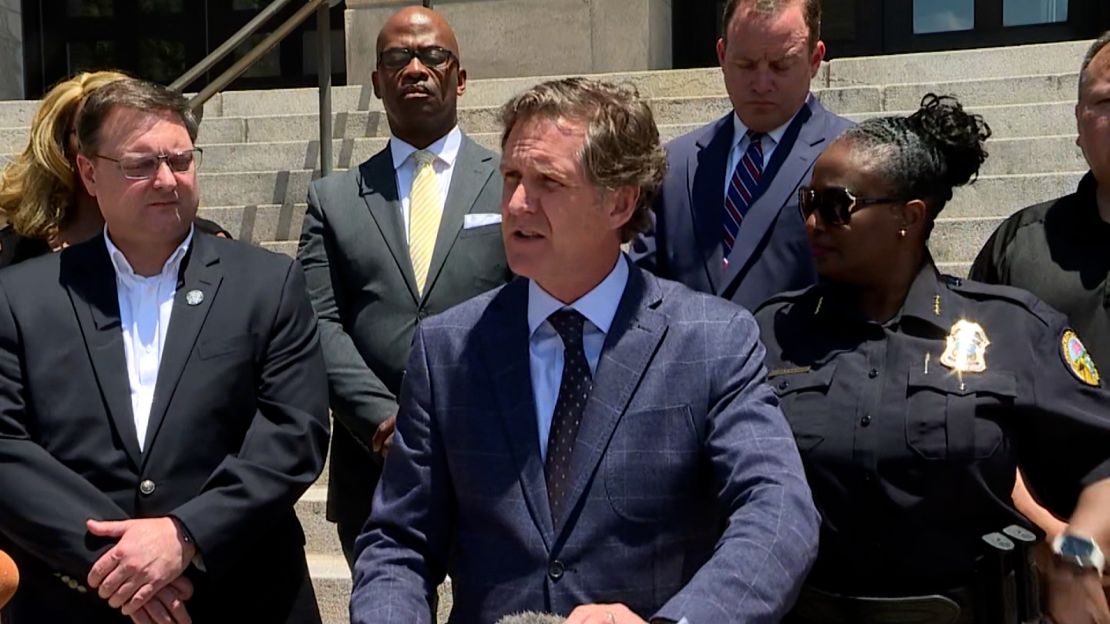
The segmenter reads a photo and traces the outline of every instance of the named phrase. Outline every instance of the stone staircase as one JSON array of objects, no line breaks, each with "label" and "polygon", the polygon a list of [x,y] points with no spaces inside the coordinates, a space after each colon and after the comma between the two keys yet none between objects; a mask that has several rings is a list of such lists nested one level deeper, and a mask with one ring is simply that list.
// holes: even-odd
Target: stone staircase
[{"label": "stone staircase", "polygon": [[[1020,47],[838,60],[824,65],[814,83],[815,92],[831,110],[858,120],[878,115],[913,111],[926,92],[957,95],[968,107],[985,116],[995,133],[988,145],[990,156],[977,183],[959,190],[942,215],[930,241],[935,257],[948,272],[964,275],[984,241],[1005,216],[1026,205],[1073,191],[1086,166],[1075,143],[1074,107],[1078,69],[1087,41]],[[206,149],[200,175],[201,215],[221,223],[237,237],[282,253],[295,254],[308,184],[318,173],[318,136],[317,93],[313,89],[226,92],[207,104],[198,143]],[[728,113],[730,107],[718,68],[613,74],[600,78],[633,83],[650,100],[662,133],[667,140]],[[350,581],[332,525],[324,520],[326,470],[321,482],[311,488],[296,506],[307,534],[307,548],[320,602],[327,624],[346,622]],[[388,129],[381,105],[368,86],[338,87],[333,94],[335,167],[340,170],[356,165],[386,145]],[[460,104],[460,126],[482,144],[497,150],[499,142],[498,105],[543,77],[470,81]],[[0,155],[0,164],[25,145],[27,128],[38,102],[0,102]]]}]

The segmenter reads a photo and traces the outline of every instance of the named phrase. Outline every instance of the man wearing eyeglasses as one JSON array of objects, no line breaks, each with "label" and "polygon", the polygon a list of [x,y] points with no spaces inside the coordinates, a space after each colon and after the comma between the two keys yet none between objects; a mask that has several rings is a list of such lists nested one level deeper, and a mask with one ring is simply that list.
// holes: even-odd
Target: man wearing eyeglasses
[{"label": "man wearing eyeglasses", "polygon": [[201,232],[192,225],[199,201],[196,175],[201,151],[194,146],[197,124],[184,97],[145,81],[125,79],[98,88],[85,102],[78,123],[79,151],[76,160],[81,180],[104,214],[105,230],[90,240],[6,269],[0,274],[0,492],[0,528],[21,571],[21,586],[9,608],[10,623],[187,623],[191,621],[321,622],[304,555],[304,536],[292,506],[322,471],[327,443],[327,390],[317,329],[299,265],[286,257]]},{"label": "man wearing eyeglasses", "polygon": [[640,266],[699,291],[714,294],[751,309],[776,293],[808,286],[816,280],[816,273],[797,206],[797,188],[808,181],[818,155],[852,123],[826,110],[809,90],[826,52],[820,37],[820,0],[730,0],[725,4],[722,35],[716,45],[725,83],[734,111],[706,126],[675,139],[668,144],[668,172],[654,210],[655,224],[650,232],[632,243],[632,255]]},{"label": "man wearing eyeglasses", "polygon": [[374,93],[382,102],[392,136],[387,147],[359,166],[311,184],[298,254],[304,266],[309,293],[318,317],[331,394],[331,409],[335,420],[328,486],[328,519],[336,523],[340,542],[349,565],[353,558],[353,543],[370,513],[371,498],[380,475],[383,456],[388,452],[403,374],[415,328],[421,320],[501,284],[510,277],[500,236],[500,179],[497,156],[463,134],[457,126],[457,99],[465,92],[466,72],[461,66],[455,33],[440,14],[422,7],[407,7],[389,17],[377,39],[377,66],[372,76]]}]

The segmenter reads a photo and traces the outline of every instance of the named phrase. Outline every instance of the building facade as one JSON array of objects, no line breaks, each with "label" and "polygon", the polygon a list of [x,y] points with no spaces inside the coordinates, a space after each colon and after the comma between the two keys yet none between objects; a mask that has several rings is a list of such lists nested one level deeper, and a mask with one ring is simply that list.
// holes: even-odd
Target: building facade
[{"label": "building facade", "polygon": [[[725,0],[433,0],[434,7],[444,13],[458,32],[465,64],[472,78],[592,73],[711,66],[716,64],[714,45]],[[0,0],[0,99],[37,98],[54,83],[80,70],[118,68],[165,84],[174,80],[261,11],[271,0]],[[1110,27],[1110,0],[824,0],[823,36],[831,58],[1009,45],[1091,38]],[[345,0],[331,10],[333,84],[366,84],[373,69],[375,36],[386,17],[404,3],[397,0]],[[232,85],[233,90],[316,85],[316,24],[312,18]],[[189,89],[198,90],[295,11],[299,2],[291,2],[280,16]]]}]

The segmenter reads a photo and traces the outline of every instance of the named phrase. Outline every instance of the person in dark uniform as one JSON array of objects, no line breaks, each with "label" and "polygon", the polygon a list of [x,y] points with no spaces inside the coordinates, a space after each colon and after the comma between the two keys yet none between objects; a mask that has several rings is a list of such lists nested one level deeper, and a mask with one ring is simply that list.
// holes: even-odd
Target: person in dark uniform
[{"label": "person in dark uniform", "polygon": [[1030,526],[1009,499],[1019,464],[1039,502],[1071,522],[1047,568],[1047,612],[1057,624],[1102,621],[1110,616],[1101,588],[1102,552],[1110,547],[1110,399],[1095,366],[1064,317],[1028,293],[1013,288],[987,285],[940,275],[925,245],[937,216],[956,188],[972,179],[987,156],[982,143],[991,133],[981,117],[966,114],[955,99],[928,95],[914,115],[869,120],[845,133],[817,160],[811,186],[800,190],[800,205],[821,281],[814,287],[773,297],[756,312],[767,350],[769,377],[794,432],[823,521],[818,558],[797,606],[787,620],[790,624],[906,621],[940,623],[992,622],[976,615],[976,563],[984,534],[1015,524]]},{"label": "person in dark uniform", "polygon": [[[9,163],[0,176],[0,214],[7,222],[0,230],[0,269],[89,239],[103,231],[104,222],[95,198],[88,194],[77,175],[75,161],[77,152],[76,119],[84,99],[97,88],[128,77],[116,70],[80,73],[55,85],[45,96],[32,121],[28,143],[24,150]],[[218,224],[207,219],[197,218],[193,222],[200,231],[231,239],[230,234]]]}]

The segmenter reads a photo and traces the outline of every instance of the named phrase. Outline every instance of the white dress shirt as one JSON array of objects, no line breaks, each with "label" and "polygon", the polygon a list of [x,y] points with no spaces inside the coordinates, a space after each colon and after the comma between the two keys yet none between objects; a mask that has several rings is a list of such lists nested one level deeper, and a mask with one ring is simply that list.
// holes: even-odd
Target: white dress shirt
[{"label": "white dress shirt", "polygon": [[[750,145],[750,141],[747,135],[748,128],[740,119],[738,115],[734,112],[733,116],[734,134],[728,160],[725,178],[723,182],[726,198],[733,173]],[[775,150],[782,139],[787,129],[801,110],[800,108],[787,122],[765,134],[762,138],[761,143],[763,154],[763,161],[761,170],[766,168]],[[809,106],[809,95],[805,105]]]},{"label": "white dress shirt", "polygon": [[159,274],[148,277],[137,275],[124,255],[112,242],[105,226],[104,237],[115,272],[122,333],[130,387],[132,412],[140,451],[144,450],[145,441],[154,392],[177,287],[179,268],[191,242],[193,231],[191,226],[187,236],[167,260]]},{"label": "white dress shirt", "polygon": [[[395,172],[398,191],[401,201],[401,207],[405,236],[408,242],[410,219],[410,195],[417,164],[414,154],[419,149],[396,137],[392,137],[389,142]],[[455,164],[462,141],[462,133],[457,126],[444,136],[424,149],[436,156],[433,166],[440,189],[439,197],[440,203],[439,208],[441,212],[449,189]]]},{"label": "white dress shirt", "polygon": [[569,305],[563,303],[546,292],[534,280],[529,282],[528,311],[530,370],[536,410],[541,458],[545,460],[550,427],[558,396],[564,363],[564,345],[558,333],[547,320],[550,315],[563,308],[573,308],[586,318],[583,330],[583,346],[591,374],[595,375],[603,345],[628,280],[629,269],[622,253],[607,277],[588,293]]}]

